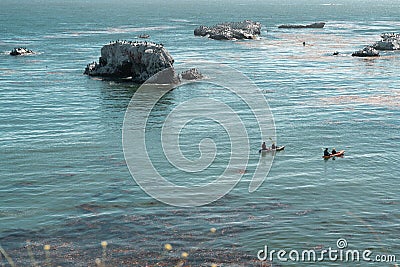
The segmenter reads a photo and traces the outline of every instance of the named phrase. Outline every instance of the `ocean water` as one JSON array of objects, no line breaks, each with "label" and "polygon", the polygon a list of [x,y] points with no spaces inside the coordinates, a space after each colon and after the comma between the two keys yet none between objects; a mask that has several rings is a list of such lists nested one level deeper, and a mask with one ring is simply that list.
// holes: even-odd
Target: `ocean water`
[{"label": "ocean water", "polygon": [[[94,259],[102,256],[101,241],[109,242],[107,258],[110,266],[177,265],[182,251],[190,252],[186,264],[193,266],[209,266],[213,263],[229,266],[261,266],[256,253],[266,246],[276,250],[336,248],[337,239],[345,238],[350,249],[370,249],[374,255],[400,255],[399,180],[400,121],[399,52],[381,52],[381,57],[370,59],[352,58],[351,53],[378,40],[382,32],[398,32],[400,7],[396,1],[316,1],[182,1],[114,1],[48,0],[16,1],[2,0],[0,6],[0,244],[19,266],[33,265],[25,244],[30,240],[37,261],[44,260],[43,244],[51,244],[51,263],[66,266],[95,266]],[[208,60],[223,63],[247,75],[258,87],[268,102],[275,120],[277,142],[287,147],[276,155],[271,170],[261,187],[253,193],[248,193],[248,185],[259,158],[259,132],[253,128],[249,118],[249,137],[252,154],[247,172],[233,190],[218,201],[202,207],[180,208],[166,205],[147,195],[134,181],[125,162],[122,144],[122,130],[125,111],[138,86],[128,83],[90,78],[82,74],[86,64],[99,59],[101,46],[115,40],[136,40],[141,33],[149,33],[151,41],[164,44],[178,65],[187,60]],[[205,119],[189,124],[183,146],[188,157],[197,158],[199,151],[191,146],[206,137],[214,139],[220,152],[215,162],[205,174],[193,174],[177,171],[167,164],[156,164],[160,172],[182,183],[198,179],[207,182],[223,171],[228,159],[229,137],[215,122]],[[248,41],[217,41],[193,36],[193,29],[198,26],[246,19],[260,21],[263,26],[260,39]],[[211,94],[219,100],[230,98],[221,90],[188,86],[168,93],[154,109],[150,118],[149,142],[160,148],[160,124],[172,109],[192,96]],[[327,22],[324,29],[287,30],[276,28],[281,24],[305,24],[318,21]],[[345,157],[326,161],[321,158],[324,147],[346,150]],[[26,46],[37,54],[13,58],[7,54],[17,46]],[[239,103],[228,101],[244,118],[251,117],[251,111]],[[308,266],[308,263],[273,261],[276,266]],[[318,266],[343,266],[339,260],[313,263]],[[396,266],[392,263],[362,262],[349,265]],[[173,249],[170,253],[162,250],[165,243],[172,243]],[[341,53],[332,57],[334,51]]]}]

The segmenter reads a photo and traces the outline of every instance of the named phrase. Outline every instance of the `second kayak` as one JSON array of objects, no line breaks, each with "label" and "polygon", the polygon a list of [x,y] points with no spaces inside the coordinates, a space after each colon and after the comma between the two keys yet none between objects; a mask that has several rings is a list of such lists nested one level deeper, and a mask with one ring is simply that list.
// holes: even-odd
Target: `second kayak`
[{"label": "second kayak", "polygon": [[342,151],[338,151],[337,153],[329,155],[330,156],[321,156],[325,159],[328,159],[334,157],[339,157],[344,155],[345,151],[346,150],[340,150]]}]

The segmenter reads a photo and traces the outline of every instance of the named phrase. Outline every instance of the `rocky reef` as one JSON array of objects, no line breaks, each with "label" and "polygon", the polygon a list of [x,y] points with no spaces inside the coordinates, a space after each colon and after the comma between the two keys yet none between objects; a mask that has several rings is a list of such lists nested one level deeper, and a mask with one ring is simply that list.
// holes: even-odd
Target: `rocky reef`
[{"label": "rocky reef", "polygon": [[245,39],[255,39],[261,32],[261,25],[259,22],[255,22],[250,20],[245,20],[241,22],[230,22],[218,24],[210,27],[206,26],[200,26],[194,30],[194,36],[205,36],[217,40],[222,40]]},{"label": "rocky reef", "polygon": [[150,38],[150,35],[146,34],[141,34],[137,37],[139,38],[146,39],[146,38]]},{"label": "rocky reef", "polygon": [[191,68],[191,69],[184,71],[180,74],[180,78],[186,80],[198,80],[204,78],[203,74],[197,69],[195,68]]},{"label": "rocky reef", "polygon": [[314,23],[306,25],[295,25],[297,24],[291,25],[293,24],[281,25],[277,27],[279,28],[297,28],[295,29],[300,28],[322,28],[326,25],[325,24],[324,22],[317,22],[319,23]]},{"label": "rocky reef", "polygon": [[381,36],[381,40],[376,42],[372,45],[367,46],[360,50],[353,53],[352,56],[365,57],[375,57],[379,56],[379,54],[378,50],[381,51],[389,51],[400,50],[400,34],[398,33],[382,33]]},{"label": "rocky reef", "polygon": [[175,76],[172,66],[174,62],[174,60],[167,50],[160,44],[149,42],[119,41],[112,42],[102,47],[99,62],[95,62],[88,64],[84,72],[84,74],[91,76],[97,76],[115,78],[123,78],[132,80],[133,82],[142,83],[144,82],[157,73],[168,68],[172,68],[169,72],[173,80]]},{"label": "rocky reef", "polygon": [[381,36],[381,40],[373,44],[372,47],[377,50],[400,50],[400,34],[398,33],[383,33]]},{"label": "rocky reef", "polygon": [[15,56],[25,55],[34,54],[34,52],[33,51],[28,49],[24,47],[17,47],[19,48],[14,48],[10,53],[10,55]]},{"label": "rocky reef", "polygon": [[371,46],[366,46],[364,48],[353,53],[352,52],[352,56],[361,57],[377,57],[379,56],[379,52]]}]

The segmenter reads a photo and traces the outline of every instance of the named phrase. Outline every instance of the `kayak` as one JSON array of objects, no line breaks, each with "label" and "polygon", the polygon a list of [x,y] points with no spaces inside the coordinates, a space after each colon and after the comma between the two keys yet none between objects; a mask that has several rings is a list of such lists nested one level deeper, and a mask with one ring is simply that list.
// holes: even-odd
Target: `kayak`
[{"label": "kayak", "polygon": [[344,155],[345,151],[346,150],[342,150],[336,153],[337,154],[332,154],[329,156],[321,156],[325,159],[328,159],[334,157],[340,157]]},{"label": "kayak", "polygon": [[279,146],[281,147],[276,147],[276,149],[266,148],[268,149],[263,149],[259,150],[259,153],[261,153],[274,152],[284,150],[285,146]]}]

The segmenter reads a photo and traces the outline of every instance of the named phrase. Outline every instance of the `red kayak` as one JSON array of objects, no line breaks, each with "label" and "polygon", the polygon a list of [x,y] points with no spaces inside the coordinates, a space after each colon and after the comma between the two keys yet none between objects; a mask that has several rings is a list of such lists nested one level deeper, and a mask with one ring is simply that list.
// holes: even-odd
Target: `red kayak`
[{"label": "red kayak", "polygon": [[344,155],[345,151],[346,150],[342,150],[336,153],[337,154],[332,154],[329,156],[321,156],[325,159],[328,159],[334,157],[340,157]]}]

